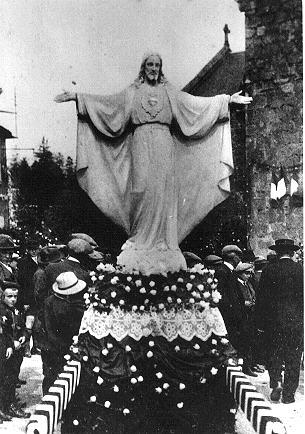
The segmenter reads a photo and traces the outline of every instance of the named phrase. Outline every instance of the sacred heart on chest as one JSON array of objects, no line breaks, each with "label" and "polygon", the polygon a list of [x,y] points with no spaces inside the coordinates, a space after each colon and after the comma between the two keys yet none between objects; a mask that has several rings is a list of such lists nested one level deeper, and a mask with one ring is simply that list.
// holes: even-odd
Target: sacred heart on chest
[{"label": "sacred heart on chest", "polygon": [[159,92],[155,93],[146,92],[142,95],[141,102],[142,107],[147,114],[152,118],[154,118],[160,113],[163,108],[164,102],[163,98],[163,94]]}]

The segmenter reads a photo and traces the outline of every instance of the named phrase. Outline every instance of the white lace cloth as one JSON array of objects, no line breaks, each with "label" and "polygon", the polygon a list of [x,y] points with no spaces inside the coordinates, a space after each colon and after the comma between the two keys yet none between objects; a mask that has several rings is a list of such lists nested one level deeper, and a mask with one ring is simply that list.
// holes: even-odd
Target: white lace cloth
[{"label": "white lace cloth", "polygon": [[189,310],[185,309],[177,312],[173,310],[163,310],[159,312],[125,312],[118,308],[114,308],[108,313],[104,312],[100,313],[91,306],[84,314],[79,331],[80,334],[88,332],[93,336],[98,339],[111,335],[115,340],[120,341],[127,336],[131,337],[138,342],[142,337],[153,336],[162,336],[170,342],[179,337],[189,341],[196,337],[205,342],[213,333],[219,336],[225,336],[227,332],[223,319],[218,309],[207,307],[202,311],[195,309]]}]

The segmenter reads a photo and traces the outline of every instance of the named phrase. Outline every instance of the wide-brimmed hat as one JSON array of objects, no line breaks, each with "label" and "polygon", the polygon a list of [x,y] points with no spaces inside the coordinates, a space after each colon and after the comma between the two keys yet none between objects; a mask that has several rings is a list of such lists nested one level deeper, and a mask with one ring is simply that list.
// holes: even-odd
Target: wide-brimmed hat
[{"label": "wide-brimmed hat", "polygon": [[91,246],[96,247],[98,247],[98,245],[94,239],[90,236],[88,234],[82,233],[72,233],[71,236],[72,239],[82,239],[88,242]]},{"label": "wide-brimmed hat", "polygon": [[208,255],[204,258],[204,263],[207,265],[214,265],[218,264],[223,263],[223,259],[220,257],[216,255],[212,254]]},{"label": "wide-brimmed hat", "polygon": [[296,245],[295,245],[293,240],[288,238],[286,239],[279,239],[275,240],[275,244],[269,247],[269,249],[277,251],[283,250],[287,250],[296,251],[300,249],[300,246]]},{"label": "wide-brimmed hat", "polygon": [[49,263],[59,262],[62,258],[60,251],[57,247],[53,246],[45,246],[47,247],[43,247],[38,253],[37,256],[37,260],[38,264],[45,265]]},{"label": "wide-brimmed hat", "polygon": [[86,241],[83,239],[75,238],[70,241],[69,240],[68,247],[69,251],[70,251],[76,254],[90,254],[93,252],[93,248],[88,241]]},{"label": "wide-brimmed hat", "polygon": [[235,253],[242,254],[242,250],[236,245],[228,245],[224,246],[221,253],[222,253],[222,255],[231,253]]},{"label": "wide-brimmed hat", "polygon": [[4,234],[0,234],[0,252],[12,252],[18,247],[14,242],[12,238],[8,235]]},{"label": "wide-brimmed hat", "polygon": [[74,295],[82,291],[86,286],[86,282],[77,278],[77,277],[72,271],[68,271],[62,273],[57,277],[55,282],[52,286],[54,292],[61,295]]},{"label": "wide-brimmed hat", "polygon": [[236,273],[240,274],[246,271],[253,270],[253,264],[240,262],[236,267],[235,270]]}]

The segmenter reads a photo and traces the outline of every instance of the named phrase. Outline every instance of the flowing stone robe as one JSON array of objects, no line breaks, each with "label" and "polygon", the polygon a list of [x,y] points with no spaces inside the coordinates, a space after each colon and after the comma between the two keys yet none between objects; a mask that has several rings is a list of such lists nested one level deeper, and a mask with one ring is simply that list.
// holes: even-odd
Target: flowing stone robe
[{"label": "flowing stone robe", "polygon": [[77,174],[80,185],[99,208],[116,223],[125,229],[129,237],[118,258],[118,264],[123,266],[125,272],[140,271],[146,275],[179,271],[187,266],[178,245],[203,218],[217,205],[229,196],[230,189],[229,178],[233,170],[233,165],[228,106],[230,97],[226,95],[211,97],[196,97],[176,89],[168,83],[151,86],[144,83],[132,85],[118,94],[107,96],[77,94],[78,121],[77,156]]}]

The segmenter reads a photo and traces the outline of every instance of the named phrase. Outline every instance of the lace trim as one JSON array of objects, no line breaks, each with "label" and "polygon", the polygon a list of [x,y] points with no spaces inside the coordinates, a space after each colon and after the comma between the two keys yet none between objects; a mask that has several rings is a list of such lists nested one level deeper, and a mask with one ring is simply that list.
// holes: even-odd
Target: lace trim
[{"label": "lace trim", "polygon": [[225,336],[227,332],[222,316],[217,308],[206,307],[203,311],[194,309],[190,310],[186,309],[177,312],[174,310],[164,310],[161,312],[126,312],[118,308],[114,308],[108,313],[106,312],[100,313],[91,306],[84,314],[79,333],[84,333],[88,332],[93,336],[98,339],[111,335],[115,340],[120,341],[128,336],[139,342],[142,337],[153,336],[162,336],[170,342],[180,337],[190,342],[195,336],[203,341],[207,341],[213,333],[218,336]]}]

